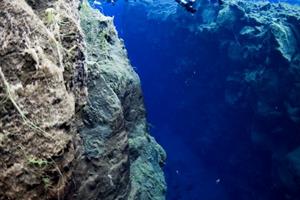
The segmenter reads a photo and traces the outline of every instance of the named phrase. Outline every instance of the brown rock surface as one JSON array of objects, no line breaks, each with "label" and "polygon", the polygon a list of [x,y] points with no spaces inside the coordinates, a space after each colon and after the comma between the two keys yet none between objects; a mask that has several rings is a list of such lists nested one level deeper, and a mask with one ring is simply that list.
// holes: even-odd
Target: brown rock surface
[{"label": "brown rock surface", "polygon": [[164,162],[165,156],[164,152],[148,134],[146,128],[145,112],[139,80],[129,63],[124,46],[118,37],[113,25],[112,20],[91,9],[87,3],[83,3],[79,14],[79,1],[75,0],[26,0],[2,0],[0,4],[0,161],[0,200],[15,199],[113,199],[164,199],[165,184],[160,165]]}]

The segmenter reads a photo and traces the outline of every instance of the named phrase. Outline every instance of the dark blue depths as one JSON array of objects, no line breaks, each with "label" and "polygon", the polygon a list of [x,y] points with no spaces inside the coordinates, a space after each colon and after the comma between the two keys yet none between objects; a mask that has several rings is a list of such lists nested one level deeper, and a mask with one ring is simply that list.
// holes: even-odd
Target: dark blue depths
[{"label": "dark blue depths", "polygon": [[[168,185],[167,200],[296,200],[300,199],[299,191],[293,187],[298,180],[293,180],[291,184],[283,184],[282,176],[289,176],[285,170],[284,154],[296,148],[300,144],[299,127],[293,123],[284,115],[273,120],[266,120],[255,113],[253,106],[258,97],[259,92],[254,92],[251,87],[246,84],[238,84],[234,81],[228,80],[232,71],[243,67],[243,63],[238,62],[234,65],[228,61],[228,54],[220,49],[219,41],[210,37],[199,37],[190,33],[187,29],[178,27],[175,21],[165,21],[149,20],[143,6],[130,9],[126,3],[121,1],[113,7],[109,5],[104,6],[104,12],[109,15],[114,15],[116,24],[119,34],[124,40],[131,62],[140,76],[142,84],[151,132],[167,152],[168,156],[165,172]],[[285,97],[284,88],[290,84],[288,80],[284,80],[280,87],[276,86],[275,90],[261,91],[279,113],[283,106],[279,97],[272,101],[274,95]],[[196,20],[189,15],[186,19],[184,15],[177,20]],[[267,132],[267,136],[254,133]],[[272,81],[265,81],[271,84],[275,81],[271,77]],[[260,58],[252,62],[259,63]],[[278,59],[278,63],[284,62]]]}]

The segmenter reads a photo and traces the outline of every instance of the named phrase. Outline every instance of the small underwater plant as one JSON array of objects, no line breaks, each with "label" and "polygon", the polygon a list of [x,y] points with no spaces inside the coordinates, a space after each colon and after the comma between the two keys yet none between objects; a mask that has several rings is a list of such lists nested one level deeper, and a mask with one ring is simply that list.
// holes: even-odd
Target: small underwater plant
[{"label": "small underwater plant", "polygon": [[51,186],[51,182],[49,176],[46,176],[42,178],[42,181],[44,185],[45,189],[47,189]]},{"label": "small underwater plant", "polygon": [[50,163],[47,161],[48,160],[38,158],[31,156],[28,158],[28,164],[31,166],[35,166],[40,168],[45,167]]}]

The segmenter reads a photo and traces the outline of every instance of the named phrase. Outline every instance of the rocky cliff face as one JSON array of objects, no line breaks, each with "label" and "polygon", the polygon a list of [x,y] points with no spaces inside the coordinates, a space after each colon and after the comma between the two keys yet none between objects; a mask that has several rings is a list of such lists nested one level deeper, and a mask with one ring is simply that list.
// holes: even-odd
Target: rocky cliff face
[{"label": "rocky cliff face", "polygon": [[[139,0],[132,2],[136,7],[128,10],[124,15],[140,16],[133,19],[122,19],[125,38],[132,43],[132,51],[136,50],[135,43],[153,44],[152,50],[143,51],[158,57],[157,67],[152,70],[147,68],[144,76],[148,79],[148,74],[172,74],[172,79],[165,76],[158,76],[148,85],[150,93],[152,85],[168,88],[166,94],[152,90],[151,96],[160,93],[159,102],[170,99],[177,99],[169,103],[166,113],[176,113],[172,120],[165,119],[161,126],[169,124],[171,135],[176,135],[187,144],[185,149],[190,149],[194,157],[185,155],[178,159],[180,151],[174,152],[176,145],[169,144],[167,135],[163,139],[172,153],[169,158],[168,175],[170,194],[169,198],[195,199],[201,192],[208,199],[217,197],[207,193],[214,187],[214,194],[220,194],[219,199],[299,199],[300,139],[299,134],[300,100],[299,73],[300,11],[298,7],[282,3],[278,4],[246,0],[225,0],[222,6],[211,3],[218,1],[196,0],[200,5],[197,13],[192,15],[179,6],[175,13],[159,1],[152,2],[158,6],[148,5]],[[187,177],[187,173],[181,177],[174,173],[180,166],[182,170],[192,169],[195,174],[203,168],[221,178],[221,184],[210,186],[202,170],[200,175]],[[147,24],[146,28],[136,28],[138,24]],[[145,57],[137,59],[137,63],[146,60]],[[152,108],[160,108],[154,102]],[[208,186],[206,192],[201,184]]]},{"label": "rocky cliff face", "polygon": [[[271,198],[277,194],[277,198],[290,199],[299,199],[299,193],[299,148],[300,144],[299,135],[300,110],[299,98],[300,90],[299,83],[300,51],[299,47],[300,41],[300,11],[299,7],[286,4],[273,4],[266,2],[253,2],[234,0],[227,0],[221,7],[207,5],[200,8],[198,23],[186,24],[181,24],[182,27],[187,27],[193,36],[207,45],[219,56],[219,63],[213,64],[221,76],[217,81],[212,79],[212,84],[224,84],[225,113],[231,112],[235,113],[244,112],[250,116],[243,114],[238,123],[245,123],[246,134],[252,142],[250,154],[255,154],[256,149],[266,152],[266,156],[269,160],[269,172],[259,177],[267,176],[272,181],[267,190],[275,194],[270,194],[266,199]],[[263,180],[253,180],[254,183],[262,186],[267,183]],[[261,156],[255,155],[256,159]]]},{"label": "rocky cliff face", "polygon": [[[226,78],[226,84],[227,88],[225,94],[228,105],[240,109],[250,108],[253,113],[253,119],[251,122],[249,133],[252,141],[255,147],[269,151],[271,163],[272,179],[274,182],[274,192],[286,191],[286,199],[299,199],[299,169],[300,165],[299,149],[300,143],[299,136],[300,108],[299,99],[300,89],[299,85],[300,55],[300,11],[299,7],[286,4],[255,3],[250,3],[239,1],[231,3],[228,3],[219,13],[217,17],[215,30],[222,33],[220,49],[227,55],[228,65],[231,72]],[[247,98],[247,103],[242,100]]]},{"label": "rocky cliff face", "polygon": [[118,37],[111,19],[90,8],[87,2],[54,0],[43,1],[35,0],[5,0],[0,2],[0,159],[0,199],[118,199],[164,199],[165,183],[161,168],[165,159],[165,153],[152,137],[148,135],[142,94],[138,77],[130,66],[123,43]]}]

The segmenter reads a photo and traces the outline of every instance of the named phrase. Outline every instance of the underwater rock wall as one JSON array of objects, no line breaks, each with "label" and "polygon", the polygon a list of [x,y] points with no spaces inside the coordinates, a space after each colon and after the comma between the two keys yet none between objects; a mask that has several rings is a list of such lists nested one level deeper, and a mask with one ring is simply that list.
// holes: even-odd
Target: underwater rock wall
[{"label": "underwater rock wall", "polygon": [[0,159],[0,199],[46,199],[62,197],[72,178],[76,148],[73,141],[77,134],[73,124],[76,110],[83,106],[85,95],[85,74],[82,36],[78,24],[78,17],[73,11],[79,5],[79,1],[70,1],[66,4],[61,1],[44,1],[40,4],[36,1],[15,0],[15,1],[0,1],[1,14],[0,31],[1,36],[0,47],[1,102],[0,113],[0,136],[1,140]]},{"label": "underwater rock wall", "polygon": [[[180,26],[188,28],[193,36],[200,41],[204,41],[212,49],[218,50],[221,60],[224,64],[220,69],[224,74],[223,78],[225,103],[227,111],[238,112],[245,110],[249,115],[247,135],[252,141],[254,149],[262,149],[267,152],[271,161],[269,169],[272,175],[272,186],[270,190],[284,196],[289,199],[297,199],[299,195],[299,155],[300,139],[299,135],[300,127],[300,107],[299,100],[300,89],[299,85],[300,55],[300,7],[284,4],[273,4],[266,2],[226,1],[224,5],[218,7],[202,6],[199,19],[203,24],[181,24]],[[217,12],[211,13],[212,9]]]},{"label": "underwater rock wall", "polygon": [[[155,9],[152,13],[153,6],[141,5],[138,0],[136,7],[132,6],[120,16],[135,16],[133,17],[121,18],[120,22],[131,59],[137,67],[144,84],[146,99],[152,117],[153,131],[164,146],[169,155],[166,170],[169,195],[168,199],[198,199],[199,195],[205,199],[299,199],[299,125],[299,40],[299,12],[299,7],[286,4],[273,4],[266,2],[228,0],[221,6],[202,0],[197,14],[192,15],[179,6],[176,13],[169,13],[167,8]],[[139,50],[139,46],[148,46],[149,50]],[[167,17],[160,17],[160,14],[167,14]],[[149,16],[149,12],[158,16]],[[149,63],[145,69],[143,63]],[[165,132],[171,132],[166,137]],[[178,149],[178,143],[183,147]],[[148,74],[155,74],[155,77]]]},{"label": "underwater rock wall", "polygon": [[[299,82],[300,78],[299,74],[300,66],[300,11],[299,7],[295,7],[283,4],[272,4],[268,3],[247,5],[246,3],[229,5],[227,12],[220,13],[227,15],[233,12],[237,15],[243,15],[237,19],[233,28],[237,34],[235,45],[231,42],[226,42],[222,49],[227,52],[233,63],[242,63],[234,65],[238,65],[242,68],[238,70],[233,70],[232,74],[228,76],[227,83],[233,86],[237,83],[241,89],[239,92],[232,92],[230,86],[227,91],[229,101],[232,106],[243,106],[238,102],[243,98],[252,99],[247,106],[252,107],[255,116],[250,132],[253,143],[271,151],[273,179],[278,180],[279,189],[283,187],[287,190],[290,198],[295,199],[299,197],[299,163],[300,157],[291,159],[291,154],[296,156],[296,152],[300,145],[299,130],[300,109],[299,98],[300,91]],[[223,22],[218,26],[222,27]]]},{"label": "underwater rock wall", "polygon": [[[80,10],[81,20],[81,24],[85,37],[87,48],[86,58],[89,76],[88,81],[88,89],[89,93],[87,106],[83,109],[83,126],[80,131],[84,144],[86,157],[91,161],[79,171],[89,168],[89,173],[85,175],[84,179],[79,178],[79,182],[82,182],[79,194],[78,199],[93,199],[96,197],[100,199],[164,199],[165,187],[164,177],[161,168],[165,159],[165,153],[152,137],[148,135],[142,93],[138,76],[131,67],[123,44],[118,37],[111,18],[103,16],[100,12],[92,9],[85,2]],[[97,185],[102,189],[96,188],[91,188],[91,185]]]},{"label": "underwater rock wall", "polygon": [[165,159],[165,152],[148,133],[142,94],[138,77],[133,70],[127,58],[126,51],[122,42],[118,37],[111,19],[90,8],[87,2],[55,0],[42,1],[36,0],[5,0],[0,2],[0,140],[0,199],[6,200],[33,199],[137,199],[163,199],[166,188],[161,168]]},{"label": "underwater rock wall", "polygon": [[282,4],[258,3],[249,3],[242,1],[235,2],[230,2],[219,11],[214,24],[210,28],[205,26],[200,27],[202,34],[211,36],[217,39],[220,51],[226,54],[228,74],[226,78],[226,85],[225,98],[228,105],[238,109],[251,108],[253,115],[249,132],[253,143],[261,148],[267,149],[272,155],[272,163],[273,178],[278,180],[286,189],[296,197],[300,194],[297,188],[299,188],[299,161],[300,157],[296,157],[300,144],[299,131],[300,107],[299,100],[300,88],[299,86],[300,48],[300,11],[299,7]]}]

